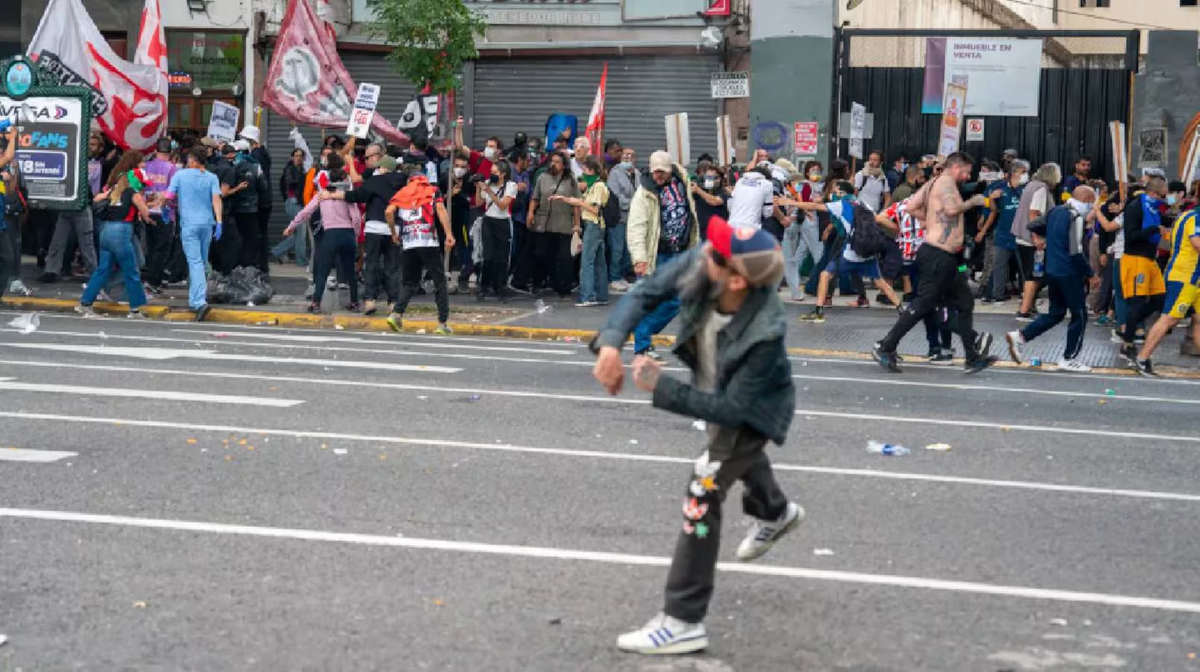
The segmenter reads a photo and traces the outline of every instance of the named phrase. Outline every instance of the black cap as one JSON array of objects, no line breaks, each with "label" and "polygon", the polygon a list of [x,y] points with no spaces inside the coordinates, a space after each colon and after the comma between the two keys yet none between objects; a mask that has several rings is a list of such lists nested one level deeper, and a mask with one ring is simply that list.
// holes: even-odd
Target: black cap
[{"label": "black cap", "polygon": [[220,152],[224,155],[231,154],[236,154],[237,150],[231,144],[227,143],[223,143],[220,148]]},{"label": "black cap", "polygon": [[160,153],[170,153],[172,150],[172,142],[170,138],[164,137],[158,140],[156,144],[156,151]]}]

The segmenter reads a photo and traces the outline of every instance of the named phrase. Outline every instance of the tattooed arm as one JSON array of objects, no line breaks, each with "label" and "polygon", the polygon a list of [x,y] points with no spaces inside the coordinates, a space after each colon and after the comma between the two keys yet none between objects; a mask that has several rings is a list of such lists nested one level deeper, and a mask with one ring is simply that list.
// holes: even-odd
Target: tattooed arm
[{"label": "tattooed arm", "polygon": [[987,199],[983,194],[979,194],[966,201],[961,198],[957,185],[953,180],[949,180],[940,188],[941,212],[942,217],[957,217],[975,207],[981,207],[985,205]]}]

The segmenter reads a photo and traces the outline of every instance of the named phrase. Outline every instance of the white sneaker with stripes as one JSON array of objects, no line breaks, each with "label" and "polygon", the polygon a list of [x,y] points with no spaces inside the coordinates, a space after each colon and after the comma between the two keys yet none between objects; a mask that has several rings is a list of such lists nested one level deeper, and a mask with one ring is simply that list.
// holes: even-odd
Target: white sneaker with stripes
[{"label": "white sneaker with stripes", "polygon": [[708,647],[707,631],[703,623],[688,623],[661,613],[649,621],[643,628],[620,636],[617,643],[619,650],[649,655],[675,655],[691,653],[703,650]]},{"label": "white sneaker with stripes", "polygon": [[780,538],[797,527],[805,517],[805,510],[794,502],[789,502],[786,510],[779,520],[773,521],[766,521],[756,520],[746,537],[737,549],[737,558],[744,562],[756,559],[767,553]]}]

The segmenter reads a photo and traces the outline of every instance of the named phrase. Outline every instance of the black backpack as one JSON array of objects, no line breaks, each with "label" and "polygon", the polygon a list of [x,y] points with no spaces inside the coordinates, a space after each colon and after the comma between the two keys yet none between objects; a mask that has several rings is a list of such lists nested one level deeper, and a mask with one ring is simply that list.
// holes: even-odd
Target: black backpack
[{"label": "black backpack", "polygon": [[853,251],[862,258],[867,259],[883,253],[887,245],[896,243],[888,238],[876,223],[874,213],[866,206],[857,202],[850,206],[853,214],[852,220],[853,228],[850,237],[849,243]]},{"label": "black backpack", "polygon": [[601,212],[601,217],[606,229],[621,225],[621,213],[620,202],[616,195],[610,191],[608,197],[607,201],[603,206]]}]

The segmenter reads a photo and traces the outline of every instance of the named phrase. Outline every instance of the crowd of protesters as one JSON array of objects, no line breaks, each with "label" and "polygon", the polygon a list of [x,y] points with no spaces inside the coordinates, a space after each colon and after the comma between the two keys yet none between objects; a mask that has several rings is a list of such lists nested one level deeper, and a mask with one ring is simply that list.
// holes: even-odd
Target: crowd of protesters
[{"label": "crowd of protesters", "polygon": [[[257,127],[247,125],[232,144],[188,133],[161,139],[150,156],[117,151],[98,133],[89,138],[88,188],[95,207],[55,214],[35,230],[43,283],[74,274],[90,278],[81,309],[104,297],[110,274],[119,268],[133,313],[170,280],[189,279],[189,304],[201,320],[208,311],[205,288],[209,270],[225,275],[242,266],[270,274],[270,263],[290,260],[308,269],[310,310],[319,311],[326,287],[349,290],[348,312],[386,313],[397,329],[414,294],[433,293],[445,332],[451,294],[504,302],[519,294],[570,300],[582,308],[606,306],[610,297],[704,240],[712,217],[771,233],[784,249],[786,294],[794,303],[817,299],[804,321],[822,323],[838,289],[854,297],[852,307],[870,307],[867,281],[879,290],[877,302],[923,313],[931,363],[951,363],[950,330],[968,319],[976,299],[992,306],[1014,301],[1014,320],[1030,325],[1007,335],[1012,354],[1069,314],[1072,320],[1062,366],[1076,370],[1086,321],[1111,328],[1133,368],[1152,373],[1147,353],[1135,353],[1156,312],[1173,315],[1193,297],[1183,277],[1189,247],[1174,239],[1175,225],[1200,203],[1200,183],[1168,182],[1162,172],[1151,168],[1120,187],[1092,177],[1093,160],[1081,156],[1068,176],[1054,162],[1035,167],[1010,149],[998,160],[924,156],[914,162],[872,151],[858,171],[845,161],[793,163],[758,150],[744,166],[720,166],[705,154],[690,171],[659,150],[639,165],[637,151],[609,138],[600,149],[566,131],[547,147],[521,133],[508,146],[494,136],[477,149],[465,146],[460,119],[447,152],[419,143],[402,148],[327,136],[315,154],[295,132],[296,148],[274,166]],[[952,257],[972,298],[946,299],[949,280],[936,283],[923,303],[920,255],[932,217],[940,217],[962,242],[957,248],[934,244]],[[677,308],[667,301],[635,333],[638,353],[652,354],[651,337],[673,320]],[[276,246],[269,246],[268,227],[276,192],[282,199],[290,223]],[[853,243],[859,221],[891,241],[867,256]],[[9,208],[6,245],[20,251],[20,208]],[[964,202],[933,214],[926,206],[942,207],[943,193],[929,193],[951,167],[955,175],[937,187]],[[1,288],[15,294],[29,293],[11,262]],[[1036,299],[1047,291],[1051,312],[1039,315]],[[1048,244],[1064,240],[1067,254]]]}]

